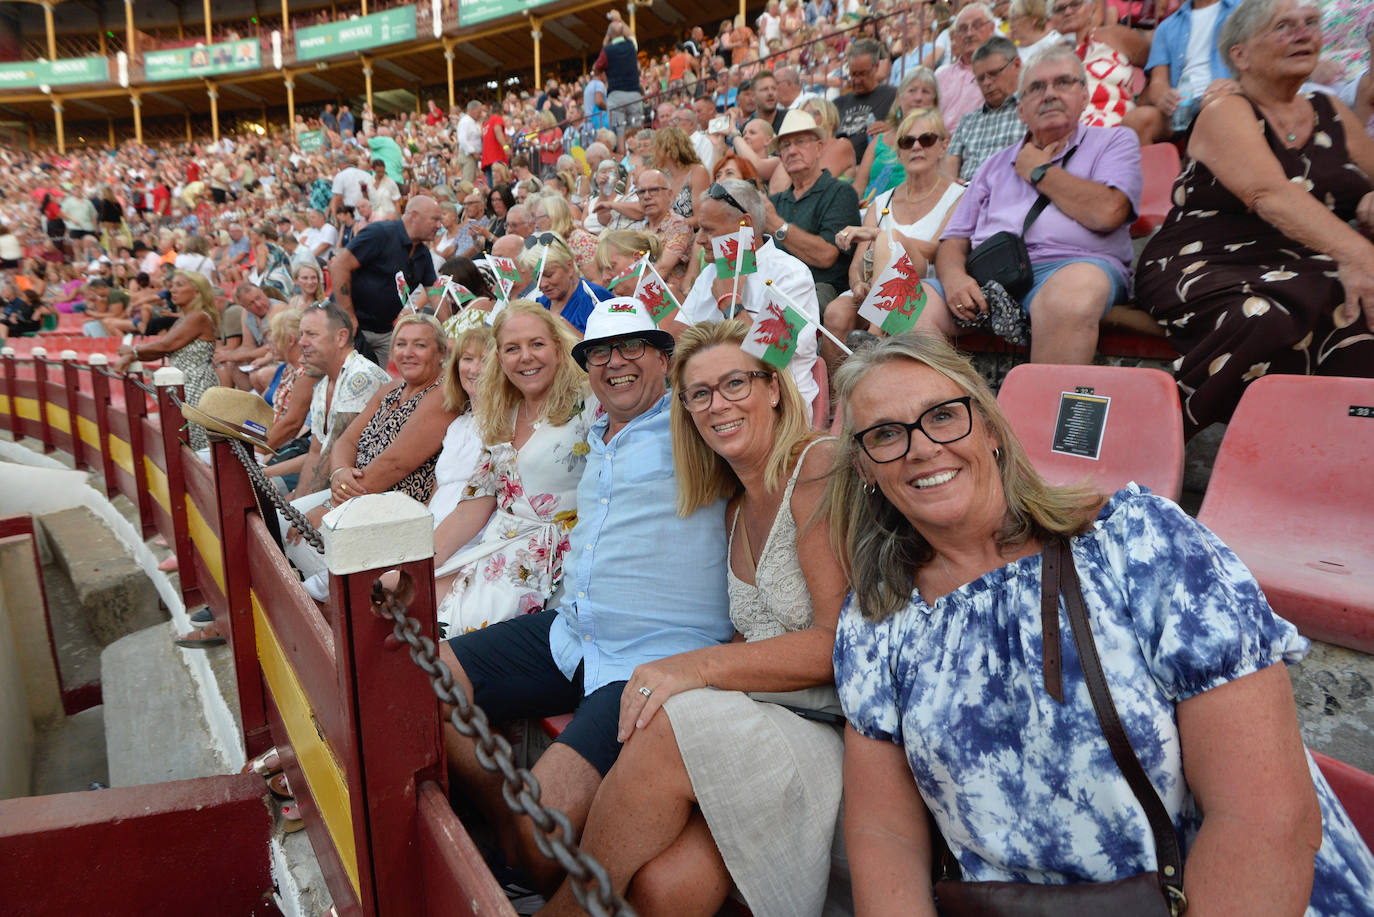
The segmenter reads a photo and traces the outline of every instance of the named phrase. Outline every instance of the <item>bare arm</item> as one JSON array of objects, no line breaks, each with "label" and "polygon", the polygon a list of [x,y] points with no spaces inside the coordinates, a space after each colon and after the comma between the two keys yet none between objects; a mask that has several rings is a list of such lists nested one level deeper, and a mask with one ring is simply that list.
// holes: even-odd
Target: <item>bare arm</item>
[{"label": "bare arm", "polygon": [[[368,493],[382,493],[413,471],[426,460],[440,451],[445,433],[458,413],[444,409],[442,391],[435,389],[424,396],[412,415],[402,426],[395,438],[361,472],[360,482]],[[350,465],[356,463],[356,441],[355,437]]]},{"label": "bare arm", "polygon": [[331,280],[334,302],[352,318],[356,329],[357,322],[352,297],[351,274],[361,265],[353,252],[346,248],[341,248],[330,261],[328,267]]},{"label": "bare arm", "polygon": [[[267,442],[274,449],[279,448],[297,435],[307,420],[313,386],[319,381],[307,375],[300,377],[292,387],[290,400],[286,409],[270,430]],[[294,370],[289,364],[284,372],[293,374]]]},{"label": "bare arm", "polygon": [[853,145],[849,140],[842,138],[834,138],[825,144],[821,162],[822,168],[829,170],[832,176],[840,180],[844,180],[844,176],[852,172],[856,164]]},{"label": "bare arm", "polygon": [[1203,813],[1203,822],[1187,858],[1185,870],[1190,908],[1198,913],[1300,915],[1306,910],[1312,887],[1314,858],[1322,839],[1321,815],[1299,732],[1291,685],[1282,662],[1187,699],[1176,707],[1186,780]]},{"label": "bare arm", "polygon": [[497,506],[494,495],[463,500],[440,523],[434,532],[435,562],[437,566],[448,560],[456,551],[475,537],[490,520]]},{"label": "bare arm", "polygon": [[[839,255],[838,248],[820,236],[805,231],[794,224],[790,224],[784,245],[786,251],[813,267],[827,268],[834,264]],[[771,234],[781,227],[784,221],[778,215],[771,201],[768,201],[764,229]]]},{"label": "bare arm", "polygon": [[1149,73],[1149,81],[1139,98],[1139,103],[1157,106],[1165,115],[1172,115],[1181,100],[1181,94],[1169,84],[1169,66],[1165,64],[1152,68]]},{"label": "bare arm", "polygon": [[318,436],[312,435],[309,449],[305,456],[306,461],[301,467],[296,489],[288,496],[293,500],[313,492],[308,486],[314,477],[316,467],[320,464],[323,453],[322,445]]},{"label": "bare arm", "polygon": [[[335,446],[360,415],[356,414],[340,413],[335,416],[334,431],[320,449],[320,457],[313,467],[307,484],[307,477],[303,471],[298,484],[306,484],[306,489],[297,488],[297,493],[303,495],[317,492],[328,488],[330,475],[336,467],[349,467],[338,465],[334,451]],[[356,433],[353,440],[354,451],[356,451]]]},{"label": "bare arm", "polygon": [[856,169],[852,184],[862,203],[870,180],[871,169],[877,145],[876,138],[871,138],[867,145],[863,156]]},{"label": "bare arm", "polygon": [[213,325],[209,316],[203,312],[193,312],[181,316],[162,336],[130,349],[134,359],[146,360],[159,358],[177,350],[213,331]]},{"label": "bare arm", "polygon": [[[1100,182],[1075,176],[1056,164],[1052,164],[1036,188],[1048,197],[1060,211],[1092,231],[1102,233],[1114,231],[1132,216],[1131,201],[1125,193]],[[1049,163],[1052,156],[1058,151],[1056,146],[1040,148],[1028,141],[1023,147],[1015,162],[1015,169],[1022,178],[1029,181],[1031,172],[1039,165]]]},{"label": "bare arm", "polygon": [[845,810],[844,837],[850,864],[856,917],[877,917],[881,915],[931,917],[936,915],[931,884],[932,845],[927,822],[927,810],[918,792],[902,747],[893,743],[867,738],[846,726],[843,768]]},{"label": "bare arm", "polygon": [[967,273],[966,262],[971,246],[968,238],[946,238],[939,243],[936,253],[935,262],[937,275],[945,289],[945,297],[951,306],[972,304],[975,310],[980,313],[988,311],[986,301],[977,282]]}]

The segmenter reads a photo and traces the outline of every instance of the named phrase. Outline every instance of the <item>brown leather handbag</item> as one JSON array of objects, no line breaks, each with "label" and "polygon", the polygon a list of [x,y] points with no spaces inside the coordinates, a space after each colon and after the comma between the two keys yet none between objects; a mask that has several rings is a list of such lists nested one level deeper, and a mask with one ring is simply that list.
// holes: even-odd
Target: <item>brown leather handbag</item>
[{"label": "brown leather handbag", "polygon": [[1144,771],[1125,734],[1103,673],[1071,553],[1065,541],[1055,540],[1044,551],[1041,602],[1045,690],[1057,701],[1063,703],[1058,596],[1063,595],[1074,641],[1099,723],[1116,763],[1148,817],[1157,853],[1158,870],[1104,883],[1050,885],[1010,882],[958,882],[956,861],[932,823],[932,837],[937,851],[935,893],[939,913],[945,917],[1058,917],[1065,914],[1100,914],[1112,917],[1177,917],[1186,911],[1187,901],[1183,889],[1183,866],[1179,841],[1168,812]]}]

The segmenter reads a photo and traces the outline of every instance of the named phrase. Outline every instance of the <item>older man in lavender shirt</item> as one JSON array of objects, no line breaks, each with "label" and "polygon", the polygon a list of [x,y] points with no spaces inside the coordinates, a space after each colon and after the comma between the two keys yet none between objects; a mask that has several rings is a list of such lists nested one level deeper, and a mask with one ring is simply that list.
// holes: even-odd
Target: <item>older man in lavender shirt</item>
[{"label": "older man in lavender shirt", "polygon": [[977,172],[946,227],[935,260],[937,275],[945,290],[946,305],[926,309],[920,324],[952,335],[955,320],[969,320],[989,309],[981,287],[965,270],[969,251],[998,231],[1021,232],[1024,218],[1042,192],[1050,201],[1025,237],[1035,282],[1019,303],[1030,315],[1032,362],[1090,363],[1096,351],[1099,321],[1106,310],[1128,296],[1132,252],[1128,230],[1139,203],[1142,181],[1138,140],[1129,129],[1082,126],[1078,120],[1088,99],[1083,65],[1069,47],[1051,47],[1034,56],[1023,72],[1018,94],[1020,117],[1029,130],[1026,138],[989,158]]}]

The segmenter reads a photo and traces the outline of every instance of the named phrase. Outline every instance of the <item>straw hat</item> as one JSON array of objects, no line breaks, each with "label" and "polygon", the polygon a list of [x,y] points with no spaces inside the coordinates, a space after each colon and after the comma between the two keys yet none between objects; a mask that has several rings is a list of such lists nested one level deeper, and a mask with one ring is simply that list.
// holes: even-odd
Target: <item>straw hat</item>
[{"label": "straw hat", "polygon": [[273,409],[257,394],[226,387],[216,386],[206,389],[196,407],[183,402],[181,409],[184,420],[202,425],[209,433],[239,440],[257,448],[275,452],[265,442],[273,419]]},{"label": "straw hat", "polygon": [[821,131],[814,117],[808,112],[798,109],[787,112],[776,134],[776,140],[789,135],[809,132],[819,139],[821,135]]}]

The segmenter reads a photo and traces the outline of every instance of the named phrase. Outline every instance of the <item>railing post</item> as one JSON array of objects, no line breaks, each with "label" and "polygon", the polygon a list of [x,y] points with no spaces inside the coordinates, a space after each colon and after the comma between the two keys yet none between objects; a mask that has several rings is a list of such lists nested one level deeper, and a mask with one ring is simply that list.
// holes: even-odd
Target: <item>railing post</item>
[{"label": "railing post", "polygon": [[142,422],[148,413],[145,391],[135,382],[142,370],[141,364],[135,361],[127,369],[121,380],[123,387],[126,413],[128,417],[132,473],[135,484],[135,502],[138,508],[142,535],[146,537],[152,533],[155,528],[152,506],[152,499],[148,489],[144,435]]},{"label": "railing post", "polygon": [[63,362],[63,373],[72,442],[72,455],[76,469],[89,470],[91,466],[87,456],[88,447],[83,441],[80,434],[80,382],[77,361],[78,357],[75,350],[62,350],[60,357]]},{"label": "railing post", "polygon": [[118,491],[115,475],[115,467],[110,442],[110,425],[108,415],[110,407],[110,397],[109,378],[105,373],[109,358],[103,353],[92,353],[88,360],[92,385],[92,396],[98,434],[100,463],[106,496],[112,498]]},{"label": "railing post", "polygon": [[330,575],[330,599],[341,688],[351,693],[355,706],[355,730],[359,760],[365,762],[362,800],[354,800],[354,825],[366,827],[370,836],[357,838],[359,875],[365,875],[370,862],[377,915],[403,915],[424,913],[424,894],[418,871],[418,786],[423,779],[445,783],[438,701],[422,671],[412,662],[405,644],[394,640],[392,623],[372,611],[372,583],[383,570],[398,569],[413,582],[413,594],[408,613],[420,622],[422,635],[434,639],[437,633],[433,570],[433,522],[425,507],[404,494],[391,492],[354,498],[326,516],[322,532]]},{"label": "railing post", "polygon": [[3,365],[3,373],[5,385],[5,395],[7,406],[7,422],[11,433],[16,440],[21,438],[20,433],[20,427],[17,414],[17,404],[15,396],[16,380],[16,367],[15,352],[12,347],[7,346],[0,350],[0,361]]},{"label": "railing post", "polygon": [[36,345],[31,352],[34,367],[36,395],[38,406],[40,437],[44,454],[53,452],[55,448],[48,416],[48,404],[46,386],[47,380],[46,349]]},{"label": "railing post", "polygon": [[222,618],[221,609],[212,608],[220,633],[227,637],[232,651],[239,699],[245,750],[248,757],[257,756],[272,745],[261,671],[258,662],[252,607],[247,542],[247,516],[258,509],[252,485],[227,440],[216,438],[210,441],[214,473],[226,609]]},{"label": "railing post", "polygon": [[154,371],[153,382],[158,394],[157,399],[167,482],[168,507],[173,527],[173,546],[177,557],[179,580],[184,602],[189,606],[200,603],[201,598],[194,558],[194,552],[189,533],[186,488],[182,446],[188,441],[179,407],[173,402],[173,395],[179,400],[184,394],[185,374],[175,367],[163,367]]}]

